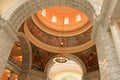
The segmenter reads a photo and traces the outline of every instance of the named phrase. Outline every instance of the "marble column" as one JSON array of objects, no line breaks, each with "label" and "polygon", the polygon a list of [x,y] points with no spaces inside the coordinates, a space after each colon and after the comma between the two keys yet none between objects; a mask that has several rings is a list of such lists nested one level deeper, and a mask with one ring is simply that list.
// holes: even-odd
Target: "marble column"
[{"label": "marble column", "polygon": [[19,41],[19,38],[18,40],[17,36],[14,31],[7,22],[7,21],[4,20],[0,18],[0,76],[1,76],[5,67],[7,63],[8,58],[10,54],[10,53],[15,41]]},{"label": "marble column", "polygon": [[106,30],[105,29],[103,25],[100,25],[98,28],[98,32],[95,43],[96,43],[97,53],[98,53],[98,57],[100,72],[101,80],[119,80],[120,76],[120,67],[116,51],[115,52],[115,48],[112,37],[111,32]]},{"label": "marble column", "polygon": [[112,34],[113,41],[115,46],[116,51],[119,61],[119,65],[120,63],[120,31],[119,27],[117,23],[114,23],[110,25],[110,29]]}]

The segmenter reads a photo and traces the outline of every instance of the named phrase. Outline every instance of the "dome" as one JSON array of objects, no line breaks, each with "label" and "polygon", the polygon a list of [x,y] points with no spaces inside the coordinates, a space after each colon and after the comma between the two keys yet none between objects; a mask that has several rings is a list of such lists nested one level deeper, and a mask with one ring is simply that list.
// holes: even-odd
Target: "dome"
[{"label": "dome", "polygon": [[[64,47],[66,48],[66,52],[68,53],[72,53],[81,51],[86,49],[89,48],[95,44],[90,39],[92,28],[91,30],[92,26],[89,19],[88,19],[86,15],[79,11],[75,9],[69,7],[65,7],[64,6],[60,7],[52,7],[41,10],[37,12],[30,17],[29,17],[25,23],[25,33],[28,37],[28,38],[32,43],[38,47],[51,52],[58,53],[58,47],[60,47],[60,43],[63,37],[63,39]],[[72,49],[72,51],[69,50]],[[67,22],[68,20],[68,24]]]}]

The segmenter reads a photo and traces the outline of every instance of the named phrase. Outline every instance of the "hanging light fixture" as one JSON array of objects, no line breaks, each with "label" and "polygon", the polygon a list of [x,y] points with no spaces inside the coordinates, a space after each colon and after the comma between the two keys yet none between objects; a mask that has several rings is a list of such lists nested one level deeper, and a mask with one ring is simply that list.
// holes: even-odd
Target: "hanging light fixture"
[{"label": "hanging light fixture", "polygon": [[63,51],[59,51],[62,53],[58,53],[60,54],[52,60],[55,62],[60,63],[64,63],[68,62],[69,58],[68,60],[68,57],[65,56],[66,52],[65,54],[65,49],[64,45],[63,41],[64,43],[63,38],[62,36],[62,40],[60,44],[60,48],[63,48],[61,50]]},{"label": "hanging light fixture", "polygon": [[[59,49],[60,51],[58,56],[53,59],[54,62],[60,63],[64,63],[68,62],[69,58],[68,60],[68,57],[65,56],[66,52],[65,51],[65,45],[64,41],[65,43],[63,35],[64,33],[64,20],[63,21],[63,25],[60,27],[62,27],[61,34],[62,37],[60,38],[62,38],[60,42],[60,48],[62,49]],[[64,19],[64,15],[63,18]]]}]

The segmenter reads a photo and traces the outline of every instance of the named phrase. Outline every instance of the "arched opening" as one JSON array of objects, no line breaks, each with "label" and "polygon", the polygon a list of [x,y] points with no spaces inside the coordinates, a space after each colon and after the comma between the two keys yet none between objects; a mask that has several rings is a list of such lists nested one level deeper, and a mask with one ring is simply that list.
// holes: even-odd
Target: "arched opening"
[{"label": "arched opening", "polygon": [[61,64],[55,63],[50,70],[50,71],[51,72],[47,73],[50,80],[65,80],[63,79],[68,80],[70,79],[75,80],[83,80],[83,71],[81,67],[79,66],[81,65],[79,65],[75,62],[71,60],[70,59],[67,63],[63,64]]},{"label": "arched opening", "polygon": [[[92,24],[92,18],[93,18],[93,15],[95,15],[93,14],[95,11],[92,6],[88,1],[84,1],[82,2],[82,1],[76,1],[74,3],[72,3],[72,0],[69,1],[69,2],[64,0],[62,1],[58,1],[58,2],[56,0],[53,1],[50,1],[50,2],[48,1],[48,2],[44,2],[44,1],[36,1],[33,4],[32,1],[28,1],[28,3],[26,2],[25,3],[20,3],[21,5],[19,7],[13,10],[12,10],[12,8],[10,10],[8,10],[8,13],[10,11],[10,14],[5,17],[4,17],[8,22],[10,26],[12,26],[13,29],[16,32],[20,31],[18,29],[20,28],[20,26],[30,15],[39,10],[42,10],[42,9],[47,8],[51,6],[53,7],[53,6],[67,6],[67,7],[71,7],[82,11],[81,12],[85,13],[90,20],[90,21],[87,21],[90,22],[91,21]],[[86,35],[78,36],[77,37],[72,37],[68,39],[66,38],[66,40],[69,40],[71,44],[66,44],[66,47],[69,47],[69,48],[67,48],[67,51],[66,51],[67,53],[75,53],[75,52],[80,52],[88,48],[92,47],[94,45],[94,42],[90,41],[84,45],[82,45],[82,47],[78,47],[80,44],[75,43],[77,41],[76,39],[77,39],[77,37],[82,37],[82,36],[86,36],[87,35],[87,33],[92,32],[88,30],[92,25],[89,24],[88,25],[86,25],[87,27],[86,30],[83,31],[83,32],[80,31],[78,31],[72,35],[73,36],[84,33],[84,31],[89,31],[86,33]],[[55,51],[55,48],[57,49],[56,46],[57,43],[56,44],[53,44],[51,42],[49,42],[51,44],[50,47],[47,45],[47,49],[46,46],[43,45],[42,44],[45,44],[43,42],[41,44],[37,42],[40,42],[40,41],[35,41],[35,40],[33,40],[33,38],[29,38],[30,41],[31,41],[32,43],[34,42],[36,42],[36,44],[34,43],[36,46],[43,49],[41,46],[41,45],[44,47],[44,50],[47,50],[51,52],[53,51]],[[30,59],[28,59],[29,61],[26,62],[24,64],[27,65],[27,67],[29,66],[29,68],[31,67],[30,64],[27,63],[31,63],[29,62],[30,61]],[[69,18],[65,18],[66,20],[65,21],[67,21],[67,23],[64,24],[68,25],[68,23],[70,23],[71,24],[71,22],[68,22],[71,21]],[[83,9],[83,7],[80,7],[80,6],[83,6],[89,9],[88,10]],[[22,40],[23,44],[25,43],[24,40],[20,37],[20,39]],[[29,53],[30,50],[29,49],[25,50],[25,52],[28,51],[27,53]],[[26,35],[27,35],[27,38],[31,36],[27,35],[28,32],[25,32]],[[71,36],[70,34],[67,34],[66,37]],[[88,39],[89,41],[90,37],[89,38],[87,37],[86,43]],[[51,37],[51,39],[52,39],[52,37],[53,37],[54,40],[54,36],[51,36],[49,38]],[[25,26],[25,28],[24,29],[27,30],[27,27]],[[24,49],[26,49],[25,47],[28,47],[28,46],[24,45],[25,46]],[[73,46],[78,46],[74,48],[72,48]],[[33,14],[32,18],[35,18]],[[43,35],[42,38],[46,38]],[[48,42],[48,41],[45,40],[45,39],[43,40],[44,41]],[[58,20],[57,21],[54,21],[54,23],[57,22]],[[27,58],[27,56],[25,56],[25,58],[24,59]],[[75,19],[77,15],[75,15]],[[85,40],[81,40],[81,41],[85,41]],[[80,42],[82,44],[85,43],[83,42],[83,43]],[[57,51],[53,53],[57,53]],[[83,4],[85,2],[86,4]],[[74,19],[74,21],[77,21]],[[77,30],[77,29],[74,29],[74,30]],[[57,36],[60,36],[60,35],[57,35]],[[76,41],[73,41],[73,40],[76,40]],[[25,55],[28,55],[28,54],[25,54]],[[51,3],[50,5],[49,3]],[[33,5],[34,7],[32,7]],[[13,11],[11,12],[11,10]],[[58,32],[60,32],[59,30]],[[78,38],[79,40],[80,38]],[[32,40],[34,41],[32,42]],[[88,47],[87,45],[89,45]],[[50,49],[52,50],[50,51]],[[70,52],[70,50],[72,51]],[[21,1],[18,1],[21,2]],[[36,15],[39,16],[39,15]],[[81,20],[78,20],[81,21]],[[71,31],[72,29],[70,30]],[[80,4],[82,4],[80,5]],[[26,9],[28,9],[26,10]],[[27,11],[29,11],[27,12]],[[87,22],[86,23],[87,24]],[[29,31],[30,32],[30,30]],[[88,34],[88,35],[90,35]],[[55,41],[53,40],[53,41]],[[78,40],[78,41],[80,41]],[[51,46],[51,45],[53,45]],[[53,46],[53,48],[52,47]],[[55,2],[54,1],[55,1]],[[42,3],[42,4],[41,3]],[[17,4],[16,4],[17,5]],[[39,4],[39,5],[38,5]],[[40,4],[41,4],[41,5]],[[36,6],[37,5],[37,6]],[[21,15],[22,14],[22,15]],[[44,16],[45,16],[45,15]],[[57,18],[57,17],[56,17]],[[47,24],[46,25],[47,25]],[[88,25],[89,25],[89,26]],[[29,26],[30,27],[30,26]],[[67,30],[67,29],[66,29]],[[45,30],[44,30],[45,31]],[[70,33],[70,32],[69,32]],[[78,33],[77,32],[78,32]],[[46,34],[45,34],[46,35]],[[53,35],[53,34],[52,34]],[[51,40],[52,41],[52,40]],[[72,44],[72,45],[71,45]],[[55,46],[55,47],[54,46]],[[57,46],[58,47],[58,46]],[[45,48],[46,48],[46,49]],[[49,49],[49,50],[48,50]],[[30,55],[31,56],[31,55]],[[32,60],[31,60],[32,61]]]},{"label": "arched opening", "polygon": [[[11,6],[9,9],[9,7],[5,7],[7,12],[3,13],[3,11],[1,16],[0,14],[0,42],[0,57],[1,55],[0,61],[1,65],[0,66],[0,77],[1,75],[3,70],[6,65],[9,55],[14,45],[14,43],[19,41],[17,36],[16,33],[19,32],[19,29],[23,22],[36,12],[40,10],[44,10],[43,14],[42,14],[44,17],[47,16],[45,10],[46,8],[62,6],[69,7],[76,9],[82,12],[87,16],[94,27],[93,32],[94,30],[93,36],[97,49],[98,54],[97,55],[96,52],[95,48],[94,43],[92,45],[92,42],[88,42],[88,44],[81,47],[77,47],[80,45],[75,44],[77,43],[83,43],[90,39],[89,37],[85,37],[88,39],[84,39],[85,34],[81,36],[83,39],[80,39],[80,36],[74,37],[73,36],[78,35],[75,31],[74,35],[72,31],[71,35],[72,34],[70,37],[67,33],[65,37],[66,43],[68,39],[71,44],[72,42],[72,46],[69,44],[64,44],[67,48],[67,53],[73,54],[77,56],[81,59],[82,59],[87,69],[87,75],[83,74],[86,80],[90,79],[91,72],[95,70],[98,70],[98,66],[96,66],[97,62],[95,61],[97,56],[98,55],[100,69],[100,75],[102,80],[111,80],[109,79],[115,80],[119,80],[120,71],[119,66],[119,61],[120,63],[119,56],[119,48],[117,43],[119,42],[119,36],[115,36],[120,32],[117,33],[117,27],[115,30],[116,25],[111,25],[111,22],[116,24],[119,23],[119,18],[118,20],[119,14],[119,10],[118,6],[120,2],[119,0],[113,1],[115,0],[107,1],[109,0],[104,0],[104,3],[101,11],[101,4],[100,6],[98,1],[98,0],[47,0],[34,0],[36,1],[30,0],[16,0],[16,3],[12,6],[11,7],[12,4],[10,2],[8,6]],[[40,37],[41,41],[37,39],[39,41],[34,41],[32,42],[36,42],[36,46],[42,49],[41,44],[44,48],[41,52],[41,49],[38,49],[39,52],[37,52],[33,55],[39,54],[40,53],[39,57],[37,57],[37,66],[36,63],[32,64],[26,64],[31,62],[27,61],[24,64],[24,68],[26,68],[30,69],[29,71],[24,69],[25,75],[23,75],[21,80],[25,80],[23,79],[30,80],[30,79],[34,80],[34,78],[39,78],[37,77],[38,75],[40,80],[44,80],[46,77],[44,70],[46,64],[43,64],[44,62],[47,63],[48,58],[55,56],[51,53],[53,50],[55,55],[57,55],[55,53],[59,53],[54,49],[57,47],[56,36],[61,36],[59,35],[50,36],[48,41],[50,41],[51,42],[46,42],[48,38],[45,38],[46,34],[44,33],[45,36]],[[68,16],[64,18],[64,25],[72,24]],[[50,21],[54,23],[55,24],[59,21],[57,17],[53,15]],[[81,21],[81,16],[77,14],[77,19],[74,21],[78,22]],[[1,4],[3,5],[0,0],[0,13],[1,15]],[[44,58],[41,54],[45,54],[45,52],[47,57]],[[34,37],[30,39],[36,39],[36,36],[32,36]],[[94,76],[94,79],[96,80],[96,75],[92,75]],[[49,45],[49,47],[47,47],[43,44]],[[48,49],[49,53],[44,51]],[[55,41],[55,45],[51,43]],[[33,68],[37,70],[38,74],[34,69],[33,71]],[[73,49],[73,46],[76,46],[76,48]],[[51,27],[51,29],[57,30],[55,29]],[[52,31],[50,35],[53,35]],[[7,1],[8,0],[1,0],[3,1]],[[78,29],[79,35],[80,31]],[[14,0],[10,0],[8,1],[13,1]],[[77,39],[79,40],[77,42],[76,38]],[[43,71],[41,73],[40,69],[41,70]],[[116,42],[116,38],[118,39]],[[27,50],[29,49],[25,49],[23,50]],[[103,0],[99,0],[100,1],[103,1]],[[95,74],[97,73],[92,72]],[[42,30],[45,31],[45,29]],[[58,29],[57,32],[59,32]],[[100,15],[98,14],[101,13]],[[32,18],[34,17],[33,15]],[[42,58],[43,60],[40,59]],[[29,60],[31,59],[26,59]],[[34,77],[33,76],[34,73]]]},{"label": "arched opening", "polygon": [[54,59],[57,55],[50,59],[45,68],[45,72],[47,75],[47,80],[57,80],[55,79],[60,80],[64,80],[62,79],[69,80],[71,77],[72,79],[73,80],[83,80],[83,75],[86,74],[86,68],[84,64],[80,58],[76,56],[71,54],[69,54],[65,55],[69,58],[68,62],[64,63],[58,63],[54,61]]}]

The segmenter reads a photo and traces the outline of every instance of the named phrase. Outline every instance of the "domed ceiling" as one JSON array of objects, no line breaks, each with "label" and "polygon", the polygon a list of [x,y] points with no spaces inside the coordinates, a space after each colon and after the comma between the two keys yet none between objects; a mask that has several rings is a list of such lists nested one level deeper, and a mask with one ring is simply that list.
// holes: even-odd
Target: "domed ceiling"
[{"label": "domed ceiling", "polygon": [[[75,55],[81,59],[84,63],[88,72],[94,71],[100,69],[98,68],[98,64],[97,57],[96,48],[93,41],[90,38],[92,30],[92,25],[86,15],[79,11],[68,7],[50,7],[52,8],[47,8],[39,11],[34,14],[25,21],[24,26],[24,31],[23,28],[21,28],[19,30],[25,33],[25,34],[31,43],[32,45],[32,50],[33,54],[32,55],[32,69],[38,70],[40,71],[44,71],[44,69],[47,63],[53,56],[58,55],[56,54],[61,52],[59,51],[65,50],[66,53],[71,53]],[[60,47],[60,44],[63,39],[64,46],[63,47],[65,48]]]},{"label": "domed ceiling", "polygon": [[[40,41],[46,44],[53,46],[59,47],[60,45],[61,39],[62,41],[62,36],[56,36],[49,34],[48,33],[43,31],[39,28],[38,27],[33,21],[30,17],[27,21],[28,30],[29,30],[32,35]],[[87,42],[90,40],[91,30],[91,28],[89,29],[85,32],[74,36],[70,36],[64,37],[64,42],[63,42],[65,47],[78,46]]]},{"label": "domed ceiling", "polygon": [[[43,9],[42,11],[38,11],[36,14],[38,18],[38,20],[42,22],[42,23],[46,25],[47,28],[57,31],[61,31],[60,32],[62,31],[62,27],[64,26],[64,30],[65,32],[70,31],[72,31],[83,28],[84,26],[85,28],[85,24],[89,23],[89,19],[81,12],[77,10],[67,7],[50,7],[52,8]],[[40,15],[43,14],[43,11],[45,15]]]},{"label": "domed ceiling", "polygon": [[48,32],[46,33],[51,34],[57,36],[61,36],[61,32],[63,28],[64,33],[63,33],[64,35],[62,36],[71,36],[80,34],[88,30],[91,26],[91,24],[89,20],[86,15],[85,15],[81,12],[77,10],[67,7],[52,7],[50,8],[44,9],[40,11],[39,11],[33,15],[32,14],[32,18],[34,22],[39,28],[45,32]]},{"label": "domed ceiling", "polygon": [[[58,53],[58,47],[60,47],[60,44],[63,38],[64,47],[66,48],[66,52],[68,53],[72,53],[81,51],[86,49],[89,48],[94,45],[94,42],[90,40],[91,33],[92,29],[91,30],[92,26],[89,19],[81,12],[77,10],[67,7],[53,7],[45,9],[44,9],[37,12],[30,17],[29,17],[25,23],[25,29],[24,27],[25,33],[30,41],[35,45],[38,47],[51,52]],[[72,51],[68,50],[71,49],[72,49]]]}]

